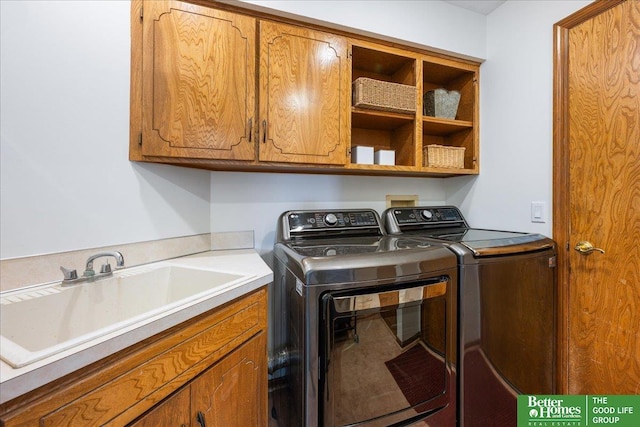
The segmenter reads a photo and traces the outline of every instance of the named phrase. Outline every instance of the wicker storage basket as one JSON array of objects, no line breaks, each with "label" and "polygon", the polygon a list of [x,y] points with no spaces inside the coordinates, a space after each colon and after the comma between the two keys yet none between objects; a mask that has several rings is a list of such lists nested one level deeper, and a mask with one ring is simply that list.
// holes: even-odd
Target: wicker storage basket
[{"label": "wicker storage basket", "polygon": [[464,159],[465,147],[454,147],[438,145],[429,145],[424,148],[424,160],[425,166],[432,167],[455,168],[464,168]]},{"label": "wicker storage basket", "polygon": [[361,108],[402,113],[415,113],[416,109],[416,87],[362,77],[357,79],[353,83],[353,106]]}]

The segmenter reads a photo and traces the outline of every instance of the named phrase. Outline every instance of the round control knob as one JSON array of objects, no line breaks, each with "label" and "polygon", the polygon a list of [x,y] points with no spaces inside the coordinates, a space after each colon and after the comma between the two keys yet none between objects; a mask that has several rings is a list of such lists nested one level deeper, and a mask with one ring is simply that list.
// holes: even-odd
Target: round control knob
[{"label": "round control knob", "polygon": [[421,216],[425,219],[427,220],[431,220],[433,216],[432,212],[429,210],[424,210],[421,212]]},{"label": "round control knob", "polygon": [[338,220],[335,214],[329,213],[324,218],[324,223],[329,226],[333,226],[337,224]]}]

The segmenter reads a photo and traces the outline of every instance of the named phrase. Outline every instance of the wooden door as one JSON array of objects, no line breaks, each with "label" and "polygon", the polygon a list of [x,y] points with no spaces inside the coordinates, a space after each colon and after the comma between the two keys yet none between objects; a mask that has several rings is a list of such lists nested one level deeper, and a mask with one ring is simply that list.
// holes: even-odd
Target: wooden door
[{"label": "wooden door", "polygon": [[192,415],[195,421],[191,425],[213,427],[262,427],[267,425],[267,389],[266,366],[266,334],[262,332],[227,356],[192,382],[191,389]]},{"label": "wooden door", "polygon": [[143,39],[142,148],[142,155],[188,158],[249,160],[255,159],[255,147],[252,135],[255,110],[255,39],[256,23],[254,18],[175,1],[149,1],[144,3]]},{"label": "wooden door", "polygon": [[[574,394],[637,394],[640,390],[640,67],[640,1],[601,1],[590,5],[556,25],[556,54],[554,154],[554,235],[560,246],[559,266],[560,310],[559,350],[560,392]],[[588,241],[605,252],[594,251],[588,255],[579,253],[574,249],[579,241]]]},{"label": "wooden door", "polygon": [[190,426],[191,413],[190,412],[190,388],[186,387],[166,399],[136,421],[129,425],[129,427],[150,427],[167,426],[186,427]]},{"label": "wooden door", "polygon": [[350,110],[350,91],[346,39],[326,33],[267,21],[260,21],[260,139],[259,160],[264,161],[328,164],[344,165],[346,161],[348,121]]}]

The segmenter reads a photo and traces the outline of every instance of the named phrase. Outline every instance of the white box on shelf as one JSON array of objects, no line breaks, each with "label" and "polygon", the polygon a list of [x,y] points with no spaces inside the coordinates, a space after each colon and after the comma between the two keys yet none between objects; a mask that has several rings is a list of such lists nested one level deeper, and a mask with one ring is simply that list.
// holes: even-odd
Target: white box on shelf
[{"label": "white box on shelf", "polygon": [[374,156],[374,163],[378,165],[395,165],[395,150],[376,150]]},{"label": "white box on shelf", "polygon": [[374,164],[374,151],[373,147],[363,146],[354,146],[352,149],[352,163],[363,164]]}]

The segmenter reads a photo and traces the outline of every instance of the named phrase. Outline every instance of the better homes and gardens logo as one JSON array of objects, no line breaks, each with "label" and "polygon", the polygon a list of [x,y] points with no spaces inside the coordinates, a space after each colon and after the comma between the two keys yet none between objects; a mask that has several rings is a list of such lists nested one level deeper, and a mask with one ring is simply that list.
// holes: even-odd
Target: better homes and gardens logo
[{"label": "better homes and gardens logo", "polygon": [[[577,396],[542,396],[528,395],[528,396],[518,396],[518,427],[523,426],[584,426],[585,415],[583,399],[578,399]],[[521,424],[521,418],[522,412],[525,412],[526,418],[526,424]],[[522,407],[522,400],[525,401],[525,408]]]},{"label": "better homes and gardens logo", "polygon": [[640,395],[612,395],[604,396],[582,395],[519,395],[518,400],[518,427],[576,427],[599,426],[634,427],[640,426]]}]

